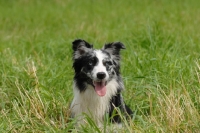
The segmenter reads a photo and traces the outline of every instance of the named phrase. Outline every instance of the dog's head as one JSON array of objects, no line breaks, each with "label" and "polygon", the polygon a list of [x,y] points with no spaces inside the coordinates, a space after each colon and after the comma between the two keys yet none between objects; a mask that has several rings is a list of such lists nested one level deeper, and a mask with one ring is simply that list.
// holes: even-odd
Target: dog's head
[{"label": "dog's head", "polygon": [[74,62],[73,67],[75,71],[75,75],[74,79],[76,80],[76,84],[79,88],[81,91],[85,90],[88,84],[89,84],[94,87],[94,88],[96,92],[99,96],[104,96],[106,93],[106,86],[109,81],[117,76],[119,76],[119,72],[120,66],[119,67],[120,55],[120,51],[121,49],[125,49],[125,46],[120,42],[116,42],[105,44],[103,48],[98,50],[94,49],[93,50],[93,45],[90,44],[84,40],[78,39],[72,43],[73,45],[73,58]]}]

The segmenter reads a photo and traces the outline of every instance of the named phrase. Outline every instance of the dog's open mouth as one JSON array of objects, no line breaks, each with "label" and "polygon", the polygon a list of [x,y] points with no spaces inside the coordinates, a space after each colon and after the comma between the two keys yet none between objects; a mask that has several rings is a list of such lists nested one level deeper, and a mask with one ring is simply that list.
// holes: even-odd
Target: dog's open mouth
[{"label": "dog's open mouth", "polygon": [[98,95],[102,97],[103,96],[105,96],[106,92],[106,86],[107,82],[105,81],[93,81],[94,87],[95,87],[95,91]]}]

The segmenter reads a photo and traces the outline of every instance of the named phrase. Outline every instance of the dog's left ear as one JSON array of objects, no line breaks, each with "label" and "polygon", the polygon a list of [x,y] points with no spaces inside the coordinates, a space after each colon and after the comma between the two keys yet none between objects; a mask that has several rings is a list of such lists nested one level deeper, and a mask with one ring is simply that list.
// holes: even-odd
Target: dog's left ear
[{"label": "dog's left ear", "polygon": [[119,42],[112,42],[114,43],[109,43],[104,45],[103,50],[108,51],[106,52],[110,53],[111,57],[114,59],[118,60],[119,62],[120,58],[120,51],[121,49],[125,49],[125,47],[123,43]]},{"label": "dog's left ear", "polygon": [[74,53],[74,59],[76,59],[88,52],[90,52],[90,51],[93,47],[94,46],[90,44],[84,40],[80,39],[76,39],[78,40],[75,40],[72,42],[73,46],[72,44],[72,48],[74,51],[73,55]]}]

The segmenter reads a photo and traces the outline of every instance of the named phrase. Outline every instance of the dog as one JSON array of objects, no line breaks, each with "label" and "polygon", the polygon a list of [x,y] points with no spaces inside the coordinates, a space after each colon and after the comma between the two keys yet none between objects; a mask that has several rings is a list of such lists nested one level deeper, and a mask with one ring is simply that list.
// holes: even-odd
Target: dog
[{"label": "dog", "polygon": [[120,75],[120,50],[125,48],[124,44],[120,42],[106,43],[102,49],[94,49],[93,46],[84,40],[80,39],[77,39],[72,42],[73,56],[73,66],[75,74],[73,81],[73,89],[74,97],[70,107],[72,117],[79,117],[78,124],[82,124],[86,123],[85,119],[83,114],[85,114],[94,120],[97,125],[101,125],[105,119],[105,115],[109,116],[111,122],[114,123],[120,124],[122,121],[119,111],[116,111],[117,109],[128,119],[132,117],[133,113],[131,109],[126,105],[124,101],[121,93],[124,89],[124,85],[122,79]]}]

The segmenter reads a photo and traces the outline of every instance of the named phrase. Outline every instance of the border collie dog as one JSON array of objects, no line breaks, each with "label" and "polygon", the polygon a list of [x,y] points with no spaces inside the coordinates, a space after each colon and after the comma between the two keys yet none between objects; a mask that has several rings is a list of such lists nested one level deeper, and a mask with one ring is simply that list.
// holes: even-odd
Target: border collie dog
[{"label": "border collie dog", "polygon": [[123,82],[120,73],[120,50],[126,47],[120,42],[116,42],[105,44],[102,49],[93,49],[93,45],[90,44],[84,40],[78,39],[73,42],[73,66],[75,73],[73,85],[74,97],[70,107],[72,117],[78,117],[78,124],[84,124],[85,122],[84,117],[84,113],[95,121],[97,125],[101,125],[105,118],[106,113],[109,116],[111,121],[115,123],[121,123],[122,121],[118,111],[116,109],[120,110],[121,114],[125,115],[125,118],[129,118],[134,114],[129,107],[125,105],[121,92],[124,88]]}]

